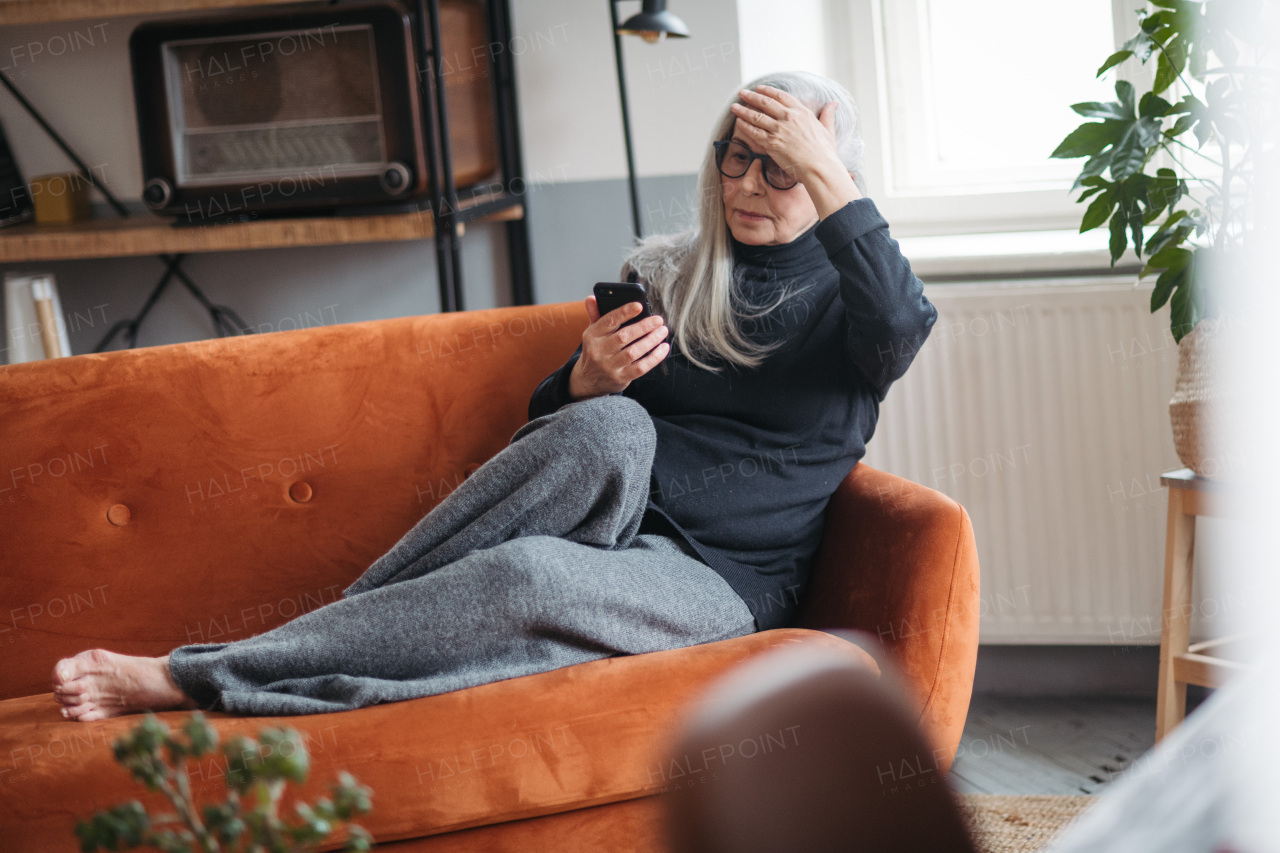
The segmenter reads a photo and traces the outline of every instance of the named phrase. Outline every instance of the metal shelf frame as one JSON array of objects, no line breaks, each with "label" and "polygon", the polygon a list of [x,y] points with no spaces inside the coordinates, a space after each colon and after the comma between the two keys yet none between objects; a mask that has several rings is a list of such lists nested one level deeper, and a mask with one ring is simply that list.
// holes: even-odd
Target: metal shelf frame
[{"label": "metal shelf frame", "polygon": [[[435,225],[437,265],[442,311],[465,311],[461,251],[461,225],[522,203],[520,196],[512,192],[517,183],[524,189],[514,66],[509,49],[489,50],[490,72],[496,115],[502,196],[461,210],[454,178],[450,145],[446,88],[442,81],[438,0],[414,0],[414,32],[419,61],[419,89],[431,195],[430,206]],[[506,222],[506,237],[512,300],[513,305],[530,305],[534,302],[527,226],[524,215]],[[509,0],[486,0],[486,25],[490,44],[509,45],[511,41]]]}]

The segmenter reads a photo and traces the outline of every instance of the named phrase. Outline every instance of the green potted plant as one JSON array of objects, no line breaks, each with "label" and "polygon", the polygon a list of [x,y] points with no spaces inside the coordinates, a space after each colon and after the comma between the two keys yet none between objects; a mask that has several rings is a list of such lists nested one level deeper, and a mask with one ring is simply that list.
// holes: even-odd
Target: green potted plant
[{"label": "green potted plant", "polygon": [[279,805],[287,782],[302,783],[310,768],[309,754],[300,736],[293,729],[260,731],[257,741],[242,736],[231,739],[221,750],[226,760],[228,796],[225,802],[197,807],[190,784],[187,762],[216,752],[218,734],[197,711],[186,721],[180,738],[150,712],[127,735],[112,742],[115,759],[150,790],[163,793],[175,811],[152,817],[137,800],[111,808],[77,824],[75,830],[83,851],[131,849],[141,847],[175,853],[216,853],[220,851],[272,851],[278,853],[312,851],[334,834],[345,836],[345,851],[366,851],[373,845],[369,832],[348,820],[370,809],[371,792],[345,772],[333,787],[333,799],[323,798],[313,804],[297,803],[291,820],[279,815]]},{"label": "green potted plant", "polygon": [[1151,84],[1139,87],[1124,79],[1115,82],[1116,101],[1078,103],[1071,109],[1088,120],[1069,134],[1051,156],[1057,158],[1088,158],[1071,190],[1082,190],[1077,202],[1089,202],[1080,226],[1082,232],[1108,224],[1113,267],[1130,246],[1143,266],[1139,277],[1157,275],[1151,298],[1152,313],[1169,303],[1171,336],[1179,345],[1179,374],[1171,407],[1175,446],[1183,463],[1205,477],[1219,473],[1220,463],[1211,457],[1212,441],[1221,430],[1211,400],[1220,393],[1212,385],[1213,336],[1218,330],[1222,288],[1230,285],[1233,266],[1252,237],[1257,199],[1253,189],[1256,166],[1272,145],[1263,137],[1261,108],[1273,90],[1271,72],[1263,67],[1263,0],[1150,0],[1138,13],[1139,31],[1099,67],[1097,77],[1137,60]]}]

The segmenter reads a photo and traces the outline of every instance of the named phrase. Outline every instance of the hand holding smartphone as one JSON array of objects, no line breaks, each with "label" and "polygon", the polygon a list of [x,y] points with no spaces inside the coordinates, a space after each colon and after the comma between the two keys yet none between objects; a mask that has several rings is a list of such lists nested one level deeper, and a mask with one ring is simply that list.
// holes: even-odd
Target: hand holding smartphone
[{"label": "hand holding smartphone", "polygon": [[[582,353],[571,372],[569,386],[570,397],[577,400],[621,392],[634,380],[650,371],[669,354],[671,347],[666,341],[669,331],[660,317],[655,317],[644,284],[629,282],[599,282],[594,287],[596,320],[584,331]],[[597,320],[632,302],[639,303],[641,311],[612,329]],[[636,324],[642,324],[636,329],[626,328]]]}]

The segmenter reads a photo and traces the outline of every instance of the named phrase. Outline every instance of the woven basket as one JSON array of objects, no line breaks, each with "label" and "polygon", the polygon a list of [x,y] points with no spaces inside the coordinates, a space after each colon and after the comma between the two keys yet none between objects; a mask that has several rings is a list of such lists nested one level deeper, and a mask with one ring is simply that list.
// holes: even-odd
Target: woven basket
[{"label": "woven basket", "polygon": [[1170,415],[1175,449],[1181,462],[1200,476],[1212,479],[1222,479],[1225,473],[1223,444],[1228,436],[1224,413],[1224,394],[1221,319],[1202,319],[1179,343],[1179,361],[1174,394],[1170,402]]}]

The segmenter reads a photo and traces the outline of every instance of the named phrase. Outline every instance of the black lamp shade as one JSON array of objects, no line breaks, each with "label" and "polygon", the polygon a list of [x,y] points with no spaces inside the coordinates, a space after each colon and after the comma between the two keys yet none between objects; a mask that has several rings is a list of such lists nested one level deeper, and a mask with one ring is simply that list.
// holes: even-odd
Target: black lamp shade
[{"label": "black lamp shade", "polygon": [[667,11],[665,0],[643,0],[641,12],[628,19],[617,28],[618,33],[624,35],[639,35],[647,41],[656,41],[665,37],[689,37],[689,30],[681,19]]}]

